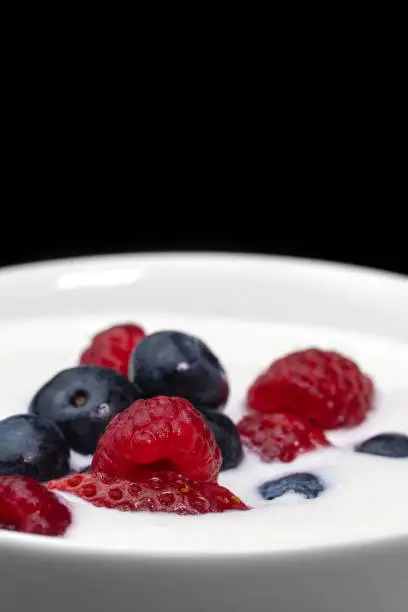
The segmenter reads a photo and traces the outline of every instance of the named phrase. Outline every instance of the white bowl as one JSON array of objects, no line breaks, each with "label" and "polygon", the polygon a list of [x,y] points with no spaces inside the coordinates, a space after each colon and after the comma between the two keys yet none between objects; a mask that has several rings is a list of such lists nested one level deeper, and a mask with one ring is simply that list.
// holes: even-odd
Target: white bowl
[{"label": "white bowl", "polygon": [[[238,418],[248,381],[282,349],[313,343],[352,353],[387,393],[408,401],[406,375],[408,359],[408,280],[396,275],[326,263],[268,257],[227,255],[161,254],[82,259],[34,265],[5,270],[0,273],[0,380],[2,387],[1,417],[25,411],[31,395],[49,376],[74,363],[91,332],[109,323],[132,318],[151,329],[166,326],[195,331],[213,347],[232,374],[231,414]],[[360,507],[343,507],[337,503],[328,514],[322,506],[318,521],[311,506],[286,506],[207,517],[179,517],[174,522],[144,526],[142,514],[122,532],[107,520],[95,538],[96,521],[70,538],[46,538],[0,531],[0,610],[18,612],[29,609],[44,612],[98,611],[178,612],[243,611],[304,612],[406,612],[408,608],[408,518],[403,505],[400,512],[378,490],[361,500]],[[367,435],[377,427],[375,418],[349,438]],[[402,411],[389,412],[394,429]],[[408,463],[397,469],[408,475]],[[345,462],[351,459],[345,447]]]}]

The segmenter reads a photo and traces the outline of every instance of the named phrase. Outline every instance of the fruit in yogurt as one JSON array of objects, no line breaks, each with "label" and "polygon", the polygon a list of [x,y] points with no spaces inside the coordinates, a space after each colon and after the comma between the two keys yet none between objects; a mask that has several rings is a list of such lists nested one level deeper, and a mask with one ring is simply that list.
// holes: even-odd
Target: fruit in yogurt
[{"label": "fruit in yogurt", "polygon": [[22,414],[13,416],[0,421],[0,476],[17,475],[29,477],[42,482],[64,476],[69,473],[69,460],[70,450],[65,438],[58,426],[48,419],[35,415]]},{"label": "fruit in yogurt", "polygon": [[408,436],[396,433],[384,433],[375,436],[358,445],[355,450],[358,452],[392,458],[408,458]]},{"label": "fruit in yogurt", "polygon": [[94,365],[112,369],[127,377],[128,373],[130,355],[135,348],[146,335],[142,327],[138,325],[129,323],[112,326],[100,332],[93,337],[90,346],[81,354],[80,361],[80,365]]},{"label": "fruit in yogurt", "polygon": [[[162,331],[146,336],[142,328],[132,324],[114,325],[97,334],[81,357],[81,366],[62,371],[40,389],[31,402],[29,415],[19,415],[0,422],[0,528],[61,536],[71,521],[68,507],[50,492],[54,491],[75,495],[95,506],[125,511],[145,511],[195,514],[251,509],[228,489],[217,484],[219,471],[235,469],[243,460],[243,445],[265,461],[291,462],[301,454],[330,446],[323,430],[360,425],[373,405],[374,389],[372,381],[353,361],[335,352],[310,349],[290,354],[276,361],[256,379],[247,393],[250,410],[237,425],[219,410],[227,401],[229,389],[226,373],[218,359],[200,339],[182,332]],[[318,475],[308,472],[296,472],[268,480],[258,486],[258,493],[265,500],[273,500],[290,492],[308,499],[314,499],[326,491],[326,484]],[[391,433],[376,436],[357,446],[355,451],[391,457],[408,457],[408,436]],[[69,474],[70,448],[86,456],[95,453],[91,465],[74,474]],[[47,482],[47,489],[30,479],[7,475],[17,473]],[[22,432],[13,443],[13,432]]]},{"label": "fruit in yogurt", "polygon": [[114,416],[127,408],[140,397],[140,392],[128,379],[113,370],[96,366],[81,366],[65,370],[56,375],[39,390],[33,399],[29,408],[30,413],[48,418],[55,422],[63,432],[70,447],[77,452],[86,455],[94,453],[99,439]]},{"label": "fruit in yogurt", "polygon": [[266,462],[277,460],[284,462],[292,462],[299,454],[331,445],[322,431],[306,419],[288,412],[277,412],[272,414],[253,413],[246,416],[239,422],[238,427],[244,445],[257,454]]},{"label": "fruit in yogurt", "polygon": [[124,511],[137,511],[170,512],[183,515],[193,515],[232,510],[245,510],[249,509],[243,502],[226,488],[212,482],[202,482],[192,481],[172,471],[152,472],[140,472],[138,481],[132,482],[113,476],[95,473],[80,474],[49,482],[46,486],[52,490],[56,490],[75,495],[98,507],[102,507]]},{"label": "fruit in yogurt", "polygon": [[273,362],[254,382],[249,389],[247,399],[249,407],[267,414],[278,412],[288,411],[305,418],[323,429],[332,429],[355,426],[363,422],[373,406],[374,386],[372,380],[360,370],[357,364],[350,359],[335,352],[313,348],[289,354]]},{"label": "fruit in yogurt", "polygon": [[201,408],[200,413],[213,434],[222,454],[222,463],[220,471],[226,471],[237,467],[241,462],[243,458],[243,451],[242,444],[239,432],[235,424],[229,417],[222,413],[209,409]]},{"label": "fruit in yogurt", "polygon": [[180,397],[187,399],[196,407],[203,406],[210,409],[216,409],[226,403],[228,397],[229,389],[226,373],[220,362],[208,346],[195,336],[176,331],[159,331],[148,336],[137,346],[130,358],[129,371],[129,378],[137,384],[141,391],[144,398],[149,398],[161,395]]},{"label": "fruit in yogurt", "polygon": [[193,480],[208,481],[216,481],[222,462],[222,455],[214,436],[197,410],[184,398],[159,396],[151,399],[136,401],[126,410],[114,418],[99,442],[92,463],[92,470],[128,480],[138,480],[140,469],[161,470],[165,469],[178,472]]},{"label": "fruit in yogurt", "polygon": [[266,500],[273,500],[282,496],[287,493],[292,492],[300,495],[307,499],[314,499],[321,495],[325,490],[325,485],[320,478],[311,473],[302,472],[290,474],[274,480],[267,481],[258,487],[259,494]]},{"label": "fruit in yogurt", "polygon": [[0,476],[0,529],[22,532],[32,534],[54,536],[63,536],[71,522],[71,514],[67,506],[54,494],[41,484],[32,479],[21,476]]}]

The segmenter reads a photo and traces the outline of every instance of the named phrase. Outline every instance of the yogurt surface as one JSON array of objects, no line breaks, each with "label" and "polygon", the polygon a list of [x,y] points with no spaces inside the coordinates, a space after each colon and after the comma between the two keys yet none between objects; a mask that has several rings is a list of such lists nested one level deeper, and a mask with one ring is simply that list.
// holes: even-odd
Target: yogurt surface
[{"label": "yogurt surface", "polygon": [[[373,378],[376,388],[375,407],[364,424],[355,428],[326,432],[334,447],[300,455],[293,463],[265,463],[247,450],[243,463],[236,469],[220,473],[219,481],[254,509],[248,512],[231,512],[190,517],[161,513],[128,513],[96,508],[76,497],[64,495],[73,512],[73,524],[64,539],[95,547],[149,552],[176,553],[240,552],[288,550],[345,544],[397,536],[408,536],[408,459],[392,459],[354,453],[353,446],[378,433],[408,433],[408,344],[384,338],[330,329],[222,319],[190,318],[125,311],[104,316],[81,318],[32,319],[0,327],[0,378],[2,385],[1,418],[27,411],[30,399],[42,384],[60,370],[77,364],[80,353],[93,333],[108,325],[129,321],[140,323],[149,333],[161,329],[175,329],[195,334],[209,345],[226,368],[230,384],[230,397],[225,411],[236,423],[245,412],[246,391],[258,373],[276,358],[288,352],[314,346],[338,351],[352,358]],[[326,483],[326,491],[318,498],[310,501],[291,493],[272,501],[264,501],[257,491],[258,486],[268,480],[299,471],[313,472]],[[89,464],[90,458],[72,453],[72,467],[79,468]]]}]

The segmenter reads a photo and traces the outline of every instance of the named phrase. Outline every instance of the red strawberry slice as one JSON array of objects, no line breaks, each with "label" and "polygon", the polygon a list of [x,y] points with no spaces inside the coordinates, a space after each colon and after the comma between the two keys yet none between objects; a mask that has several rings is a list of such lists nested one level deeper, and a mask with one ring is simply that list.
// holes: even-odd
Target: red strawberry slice
[{"label": "red strawberry slice", "polygon": [[289,413],[259,414],[255,413],[244,417],[237,426],[244,444],[256,453],[265,461],[279,460],[283,462],[291,462],[301,453],[330,445],[323,431],[311,424],[308,420]]},{"label": "red strawberry slice", "polygon": [[93,459],[92,470],[129,480],[138,480],[140,469],[146,466],[150,469],[168,469],[176,471],[193,480],[208,481],[216,481],[222,462],[222,456],[213,434],[202,417],[187,400],[179,398],[160,396],[146,400],[138,400],[112,420],[99,442]]},{"label": "red strawberry slice", "polygon": [[131,482],[112,476],[94,473],[84,473],[51,481],[46,485],[50,489],[57,490],[76,495],[96,506],[125,511],[139,511],[168,512],[180,514],[200,514],[216,512],[223,512],[227,510],[249,510],[247,506],[227,489],[215,483],[195,482],[173,472],[152,472],[144,471],[137,482]]}]

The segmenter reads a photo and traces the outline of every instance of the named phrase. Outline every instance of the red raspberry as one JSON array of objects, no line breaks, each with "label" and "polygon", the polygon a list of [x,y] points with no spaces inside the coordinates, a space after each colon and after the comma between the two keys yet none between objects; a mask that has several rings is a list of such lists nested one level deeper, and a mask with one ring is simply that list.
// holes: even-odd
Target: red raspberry
[{"label": "red raspberry", "polygon": [[100,472],[130,480],[138,479],[138,473],[143,466],[153,469],[167,469],[174,470],[193,480],[208,481],[216,481],[222,461],[221,452],[211,431],[202,417],[186,399],[160,396],[146,400],[138,400],[112,420],[98,444],[92,463],[93,472]]},{"label": "red raspberry", "polygon": [[0,476],[0,529],[4,529],[40,535],[59,536],[63,535],[71,522],[71,515],[69,509],[52,493],[37,481],[21,476]]},{"label": "red raspberry", "polygon": [[289,411],[306,418],[323,429],[331,429],[355,426],[363,422],[372,406],[374,387],[370,378],[364,374],[354,362],[338,353],[313,349],[290,354],[276,361],[255,380],[248,392],[248,405],[259,411],[269,413]]},{"label": "red raspberry", "polygon": [[145,332],[140,326],[132,324],[117,325],[102,331],[93,337],[91,344],[82,354],[80,358],[80,365],[96,365],[112,369],[119,372],[126,377],[128,376],[128,365],[130,356],[133,350],[145,336]]},{"label": "red raspberry", "polygon": [[292,414],[283,412],[271,414],[252,414],[243,418],[237,426],[244,444],[259,455],[265,461],[279,460],[283,462],[292,462],[299,454],[321,447],[330,445],[323,432],[305,419]]},{"label": "red raspberry", "polygon": [[140,474],[140,479],[136,482],[130,482],[116,477],[103,474],[87,473],[63,478],[48,482],[47,487],[76,495],[98,507],[110,508],[123,511],[146,511],[169,512],[180,514],[200,514],[230,510],[249,510],[247,506],[227,489],[215,483],[195,482],[173,472],[150,472],[146,471]]}]

